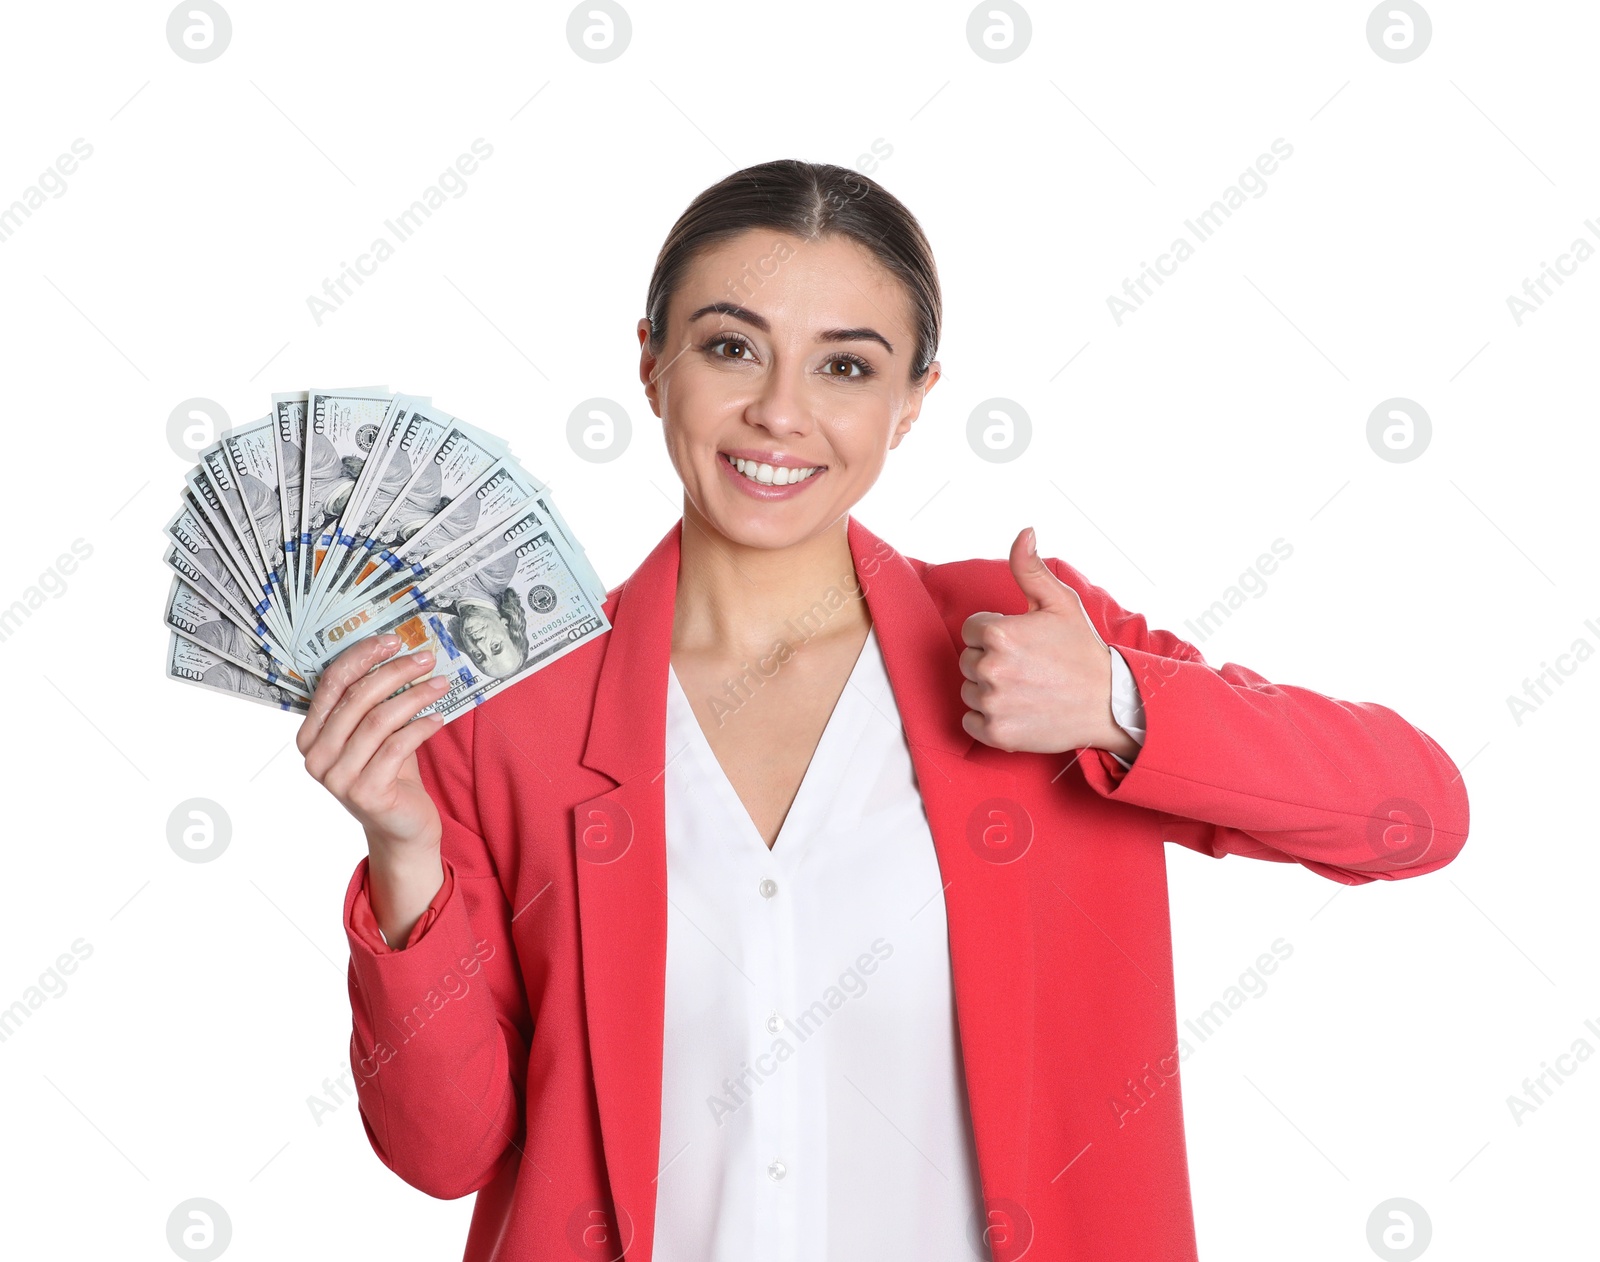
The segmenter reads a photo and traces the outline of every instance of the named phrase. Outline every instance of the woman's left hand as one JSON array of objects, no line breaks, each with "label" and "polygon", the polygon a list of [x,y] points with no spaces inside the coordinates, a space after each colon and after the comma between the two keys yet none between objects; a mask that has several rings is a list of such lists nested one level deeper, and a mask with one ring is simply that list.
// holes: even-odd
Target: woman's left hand
[{"label": "woman's left hand", "polygon": [[1011,571],[1028,602],[1028,611],[1014,616],[982,611],[967,617],[962,629],[966,647],[960,656],[962,698],[970,710],[962,719],[963,728],[978,740],[1001,750],[1054,753],[1095,746],[1131,757],[1139,745],[1116,724],[1111,708],[1111,652],[1089,620],[1075,591],[1056,576],[1037,553],[1031,526],[1014,539],[1009,558]]}]

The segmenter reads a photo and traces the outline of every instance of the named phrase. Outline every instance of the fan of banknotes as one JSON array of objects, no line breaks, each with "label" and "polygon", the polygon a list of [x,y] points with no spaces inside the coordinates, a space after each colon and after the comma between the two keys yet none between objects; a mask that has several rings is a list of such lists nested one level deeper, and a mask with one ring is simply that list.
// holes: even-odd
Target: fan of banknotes
[{"label": "fan of banknotes", "polygon": [[418,712],[450,720],[610,628],[602,607],[607,592],[541,483],[521,468],[507,443],[433,407],[430,399],[372,388],[274,394],[271,414],[224,432],[186,476],[179,509],[166,526],[166,564],[174,573],[166,604],[168,678],[303,714],[326,664],[361,637],[394,632],[407,653],[431,648],[436,660],[431,676],[448,676],[449,690]]}]

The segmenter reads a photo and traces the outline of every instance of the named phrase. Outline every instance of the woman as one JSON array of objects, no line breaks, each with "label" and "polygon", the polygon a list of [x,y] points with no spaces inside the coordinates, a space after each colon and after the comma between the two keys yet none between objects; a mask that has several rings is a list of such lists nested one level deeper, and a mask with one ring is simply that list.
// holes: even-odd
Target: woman
[{"label": "woman", "polygon": [[1274,684],[1155,629],[1019,532],[1008,557],[933,565],[903,556],[849,515],[911,428],[938,376],[939,293],[933,258],[914,217],[878,184],[838,167],[783,161],[738,171],[693,201],[660,252],[640,326],[641,376],[684,490],[683,515],[605,605],[613,629],[450,726],[410,719],[441,685],[385,699],[431,667],[374,638],[354,645],[327,669],[297,740],[309,770],[363,824],[369,845],[345,896],[359,1104],[374,1150],[403,1179],[439,1198],[478,1192],[466,1259],[564,1257],[650,1259],[1193,1259],[1163,843],[1302,865],[1344,885],[1419,875],[1449,863],[1466,839],[1468,805],[1455,765],[1433,741],[1390,710]]}]

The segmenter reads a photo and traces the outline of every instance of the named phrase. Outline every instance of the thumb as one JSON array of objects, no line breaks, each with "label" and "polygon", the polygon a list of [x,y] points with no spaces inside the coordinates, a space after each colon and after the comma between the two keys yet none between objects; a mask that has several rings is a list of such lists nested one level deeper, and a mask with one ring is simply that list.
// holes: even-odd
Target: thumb
[{"label": "thumb", "polygon": [[1017,584],[1027,599],[1029,611],[1059,608],[1070,602],[1072,595],[1067,587],[1049,568],[1037,552],[1033,527],[1028,527],[1018,534],[1010,550],[1009,565]]}]

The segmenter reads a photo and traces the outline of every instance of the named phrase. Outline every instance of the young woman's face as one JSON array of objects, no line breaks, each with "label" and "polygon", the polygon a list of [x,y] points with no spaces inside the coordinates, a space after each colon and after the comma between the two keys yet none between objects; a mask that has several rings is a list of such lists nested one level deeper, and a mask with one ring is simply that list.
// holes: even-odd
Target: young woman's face
[{"label": "young woman's face", "polygon": [[810,241],[769,230],[752,230],[702,253],[669,303],[665,344],[659,357],[648,351],[649,322],[640,321],[641,371],[653,409],[663,422],[667,447],[693,510],[723,537],[752,547],[785,547],[813,536],[837,522],[868,490],[920,411],[923,396],[940,375],[936,363],[918,388],[908,383],[915,338],[911,300],[905,286],[863,247],[843,236]]}]

